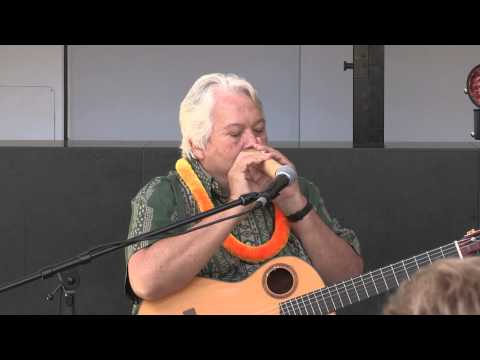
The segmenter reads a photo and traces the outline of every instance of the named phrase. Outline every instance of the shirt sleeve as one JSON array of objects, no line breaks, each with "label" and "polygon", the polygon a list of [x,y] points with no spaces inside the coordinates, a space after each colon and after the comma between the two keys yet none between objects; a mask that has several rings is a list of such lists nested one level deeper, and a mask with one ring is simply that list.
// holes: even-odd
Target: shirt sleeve
[{"label": "shirt sleeve", "polygon": [[[176,197],[171,182],[166,176],[154,178],[141,189],[131,202],[131,215],[128,233],[128,240],[140,235],[166,226],[177,220]],[[128,277],[128,263],[132,255],[138,251],[153,244],[160,239],[171,236],[183,229],[177,229],[162,234],[155,237],[155,239],[145,240],[129,245],[125,250],[126,273],[125,280],[126,293],[136,300],[136,298],[131,289]]]},{"label": "shirt sleeve", "polygon": [[317,186],[311,182],[303,178],[299,178],[302,193],[305,195],[312,205],[317,213],[327,226],[340,237],[344,239],[354,250],[357,254],[361,255],[360,243],[358,238],[353,230],[342,226],[336,218],[332,217],[327,209],[324,201]]},{"label": "shirt sleeve", "polygon": [[[142,188],[136,196],[131,200],[131,216],[128,234],[128,239],[138,236],[145,233],[159,229],[170,224],[176,220],[176,203],[173,189],[170,180],[166,177],[157,177],[152,180]],[[162,234],[152,240],[146,240],[138,242],[127,247],[126,252],[127,262],[135,252],[152,244],[156,241],[164,237],[173,235],[174,231]]]}]

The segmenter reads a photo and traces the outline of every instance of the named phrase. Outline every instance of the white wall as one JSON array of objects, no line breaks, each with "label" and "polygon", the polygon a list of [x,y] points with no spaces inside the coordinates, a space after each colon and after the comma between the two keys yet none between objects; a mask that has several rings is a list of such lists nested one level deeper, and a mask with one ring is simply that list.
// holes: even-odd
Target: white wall
[{"label": "white wall", "polygon": [[399,141],[426,142],[444,141],[467,142],[477,141],[471,138],[470,133],[473,129],[473,105],[468,97],[463,92],[469,71],[480,62],[480,46],[425,46],[385,46],[385,142]]},{"label": "white wall", "polygon": [[178,116],[179,103],[195,80],[202,74],[210,72],[233,72],[248,79],[257,89],[264,105],[270,142],[275,142],[336,141],[352,141],[352,72],[343,72],[343,61],[352,59],[352,46],[266,46],[255,45],[247,46],[69,46],[69,78],[70,138],[76,140],[98,140],[179,141]]},{"label": "white wall", "polygon": [[267,129],[271,139],[281,141],[298,141],[298,87],[299,79],[298,46],[70,46],[69,51],[69,138],[75,140],[170,141],[179,140],[178,112],[180,103],[195,80],[202,74],[214,72],[233,72],[252,81],[257,89],[263,102],[267,123]]},{"label": "white wall", "polygon": [[300,115],[301,135],[302,142],[332,141],[345,141],[352,142],[353,136],[353,75],[351,70],[343,71],[343,61],[351,62],[353,55],[353,46],[341,45],[343,46],[302,46],[301,59]]},{"label": "white wall", "polygon": [[0,45],[0,140],[63,140],[64,87],[63,80],[63,45]]},{"label": "white wall", "polygon": [[[343,60],[352,61],[352,46],[132,46],[69,46],[69,120],[70,138],[74,140],[107,140],[178,141],[180,135],[177,123],[178,104],[192,83],[200,74],[214,71],[238,73],[251,81],[258,88],[265,107],[271,141],[309,142],[322,141],[352,141],[353,93],[352,71],[343,72]],[[387,46],[385,50],[385,142],[410,141],[431,142],[442,141],[473,142],[469,134],[473,129],[473,105],[463,91],[469,70],[480,62],[480,46]],[[2,45],[0,49],[0,140],[6,139],[63,140],[63,45],[46,46],[36,45]]]}]

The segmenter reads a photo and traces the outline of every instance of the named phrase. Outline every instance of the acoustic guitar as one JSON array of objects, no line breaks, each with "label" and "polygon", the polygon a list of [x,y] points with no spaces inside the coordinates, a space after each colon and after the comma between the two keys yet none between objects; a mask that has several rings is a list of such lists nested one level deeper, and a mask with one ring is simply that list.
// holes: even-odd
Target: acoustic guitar
[{"label": "acoustic guitar", "polygon": [[326,287],[316,270],[304,261],[296,257],[281,257],[275,258],[264,264],[254,273],[243,281],[231,283],[199,277],[194,278],[188,286],[175,293],[155,301],[141,301],[138,315],[186,315],[205,314],[216,315],[225,314],[234,315],[238,314],[255,315],[316,315],[333,314],[337,310],[380,294],[397,287],[402,281],[406,280],[422,266],[430,264],[436,260],[451,257],[461,258],[472,255],[480,250],[480,230],[470,230],[462,239],[440,247],[330,286]]}]

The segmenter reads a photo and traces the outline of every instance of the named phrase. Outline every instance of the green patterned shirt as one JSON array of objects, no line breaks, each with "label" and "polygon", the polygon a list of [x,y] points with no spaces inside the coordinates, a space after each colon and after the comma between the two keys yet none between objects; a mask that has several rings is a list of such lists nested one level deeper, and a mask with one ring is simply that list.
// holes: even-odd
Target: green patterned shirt
[{"label": "green patterned shirt", "polygon": [[[185,184],[176,171],[172,171],[166,176],[156,177],[148,182],[131,201],[132,211],[128,239],[166,226],[181,219],[194,215],[200,212],[192,195]],[[257,270],[264,263],[250,263],[242,260],[232,255],[221,246],[198,275],[204,277],[231,282],[241,281]],[[232,232],[240,241],[252,245],[259,245],[269,240],[274,228],[274,212],[271,204],[263,208],[257,209],[234,227]],[[306,179],[299,177],[298,179],[301,191],[321,218],[333,231],[350,244],[355,251],[360,255],[360,245],[358,239],[352,230],[342,227],[337,220],[330,216],[317,187]],[[216,207],[228,201],[228,197],[222,190],[218,182],[206,172],[198,161],[193,159],[188,159],[193,168]],[[301,242],[291,231],[287,244],[275,257],[286,256],[296,256],[311,264],[311,260],[306,253]],[[155,240],[142,241],[129,246],[125,250],[126,265],[132,255],[138,250],[148,246],[162,238],[175,235],[195,225],[189,224],[158,236]],[[128,272],[126,272],[125,289],[134,302],[132,310],[133,315],[137,312],[139,299],[135,295],[131,289],[128,278]]]}]

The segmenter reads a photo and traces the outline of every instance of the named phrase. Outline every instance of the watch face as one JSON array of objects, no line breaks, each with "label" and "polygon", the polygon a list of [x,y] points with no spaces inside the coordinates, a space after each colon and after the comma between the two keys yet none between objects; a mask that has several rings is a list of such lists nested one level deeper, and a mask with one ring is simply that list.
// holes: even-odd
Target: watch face
[{"label": "watch face", "polygon": [[467,85],[466,89],[469,96],[472,102],[478,107],[480,107],[480,65],[475,66],[470,73],[467,78]]}]

